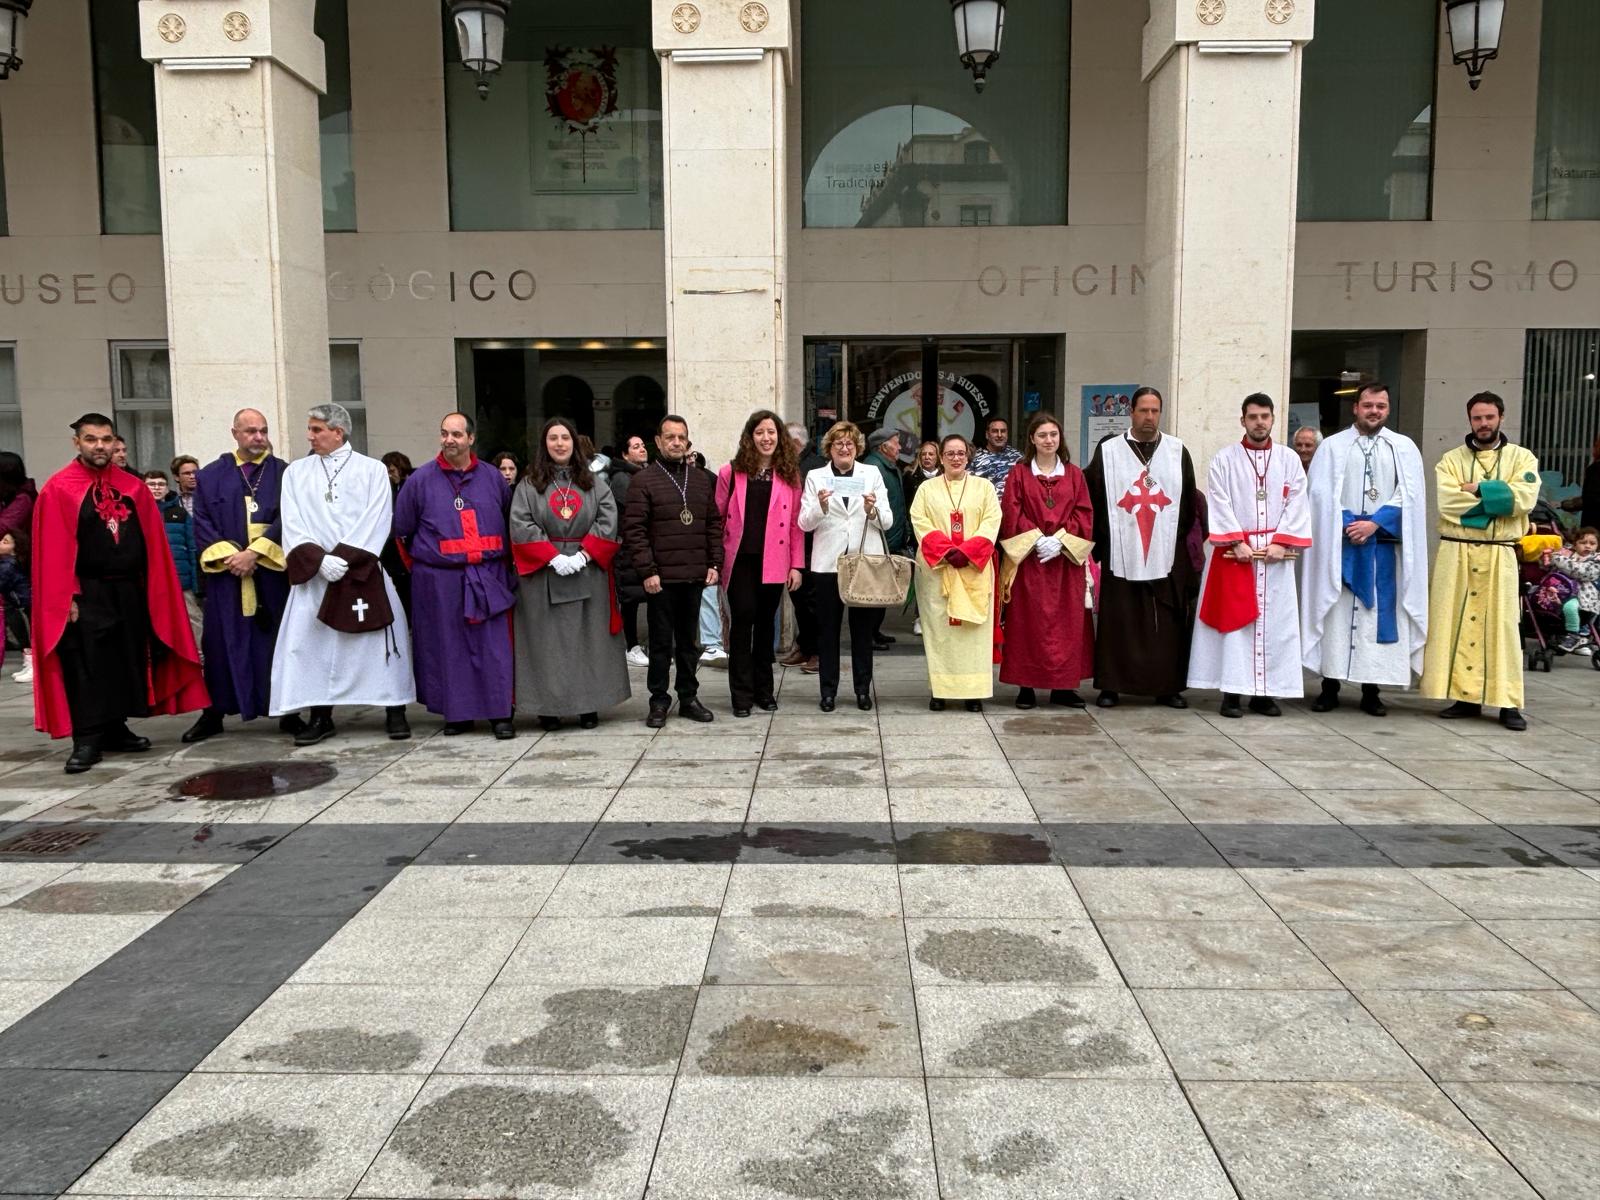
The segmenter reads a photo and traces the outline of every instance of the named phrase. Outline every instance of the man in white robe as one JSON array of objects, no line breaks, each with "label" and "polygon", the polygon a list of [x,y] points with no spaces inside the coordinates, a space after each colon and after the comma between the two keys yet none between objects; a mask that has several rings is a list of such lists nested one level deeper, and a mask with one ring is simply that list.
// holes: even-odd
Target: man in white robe
[{"label": "man in white robe", "polygon": [[1428,486],[1421,455],[1413,441],[1384,427],[1390,410],[1387,385],[1375,382],[1363,386],[1355,401],[1353,427],[1328,437],[1317,450],[1308,479],[1314,540],[1302,563],[1302,643],[1304,667],[1323,676],[1321,691],[1310,707],[1321,713],[1339,707],[1341,680],[1362,685],[1361,711],[1379,717],[1387,714],[1379,690],[1384,686],[1407,688],[1422,670],[1429,612],[1426,513]]},{"label": "man in white robe", "polygon": [[1243,716],[1242,697],[1249,696],[1249,710],[1272,718],[1282,714],[1275,698],[1303,696],[1297,586],[1291,555],[1311,545],[1311,525],[1304,470],[1295,451],[1273,442],[1274,404],[1269,396],[1257,392],[1246,398],[1241,408],[1242,441],[1218,451],[1209,467],[1207,492],[1211,555],[1206,564],[1190,657],[1189,686],[1222,690],[1221,716],[1235,718]]},{"label": "man in white robe", "polygon": [[349,447],[350,413],[338,404],[325,404],[310,409],[307,434],[313,453],[291,463],[283,475],[281,506],[283,547],[289,562],[290,594],[280,628],[272,669],[272,716],[311,707],[311,720],[295,739],[296,746],[313,745],[334,733],[333,705],[380,705],[386,709],[386,729],[391,739],[402,740],[411,736],[404,707],[415,699],[409,630],[396,590],[377,559],[391,536],[393,494],[385,466]]}]

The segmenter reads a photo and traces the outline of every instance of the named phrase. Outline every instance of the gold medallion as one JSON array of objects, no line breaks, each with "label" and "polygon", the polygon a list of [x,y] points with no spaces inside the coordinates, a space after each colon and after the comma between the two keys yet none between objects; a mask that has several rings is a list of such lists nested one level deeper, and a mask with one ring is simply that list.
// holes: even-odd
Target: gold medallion
[{"label": "gold medallion", "polygon": [[679,515],[679,519],[682,524],[686,526],[692,525],[694,518],[692,513],[686,505],[681,511]]},{"label": "gold medallion", "polygon": [[253,496],[248,496],[245,501],[246,512],[252,515],[256,513],[258,509],[258,503]]},{"label": "gold medallion", "polygon": [[569,506],[563,506],[559,511],[560,517],[564,520],[570,520],[573,515],[573,509]]}]

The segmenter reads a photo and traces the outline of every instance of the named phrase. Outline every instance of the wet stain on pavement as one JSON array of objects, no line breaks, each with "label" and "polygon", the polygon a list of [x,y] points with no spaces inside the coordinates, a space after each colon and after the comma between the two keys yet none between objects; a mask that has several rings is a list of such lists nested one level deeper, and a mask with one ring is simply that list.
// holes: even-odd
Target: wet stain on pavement
[{"label": "wet stain on pavement", "polygon": [[624,915],[632,917],[692,917],[717,916],[721,913],[718,907],[707,905],[683,904],[685,905],[671,905],[633,910]]},{"label": "wet stain on pavement", "polygon": [[1024,1017],[986,1022],[979,1028],[975,1038],[952,1053],[951,1062],[955,1066],[988,1072],[997,1069],[1008,1077],[1022,1078],[1144,1064],[1148,1057],[1134,1050],[1120,1034],[1094,1031],[1077,1038],[1072,1031],[1092,1026],[1089,1020],[1077,1012],[1074,1002],[1059,1000]]},{"label": "wet stain on pavement", "polygon": [[911,1183],[899,1175],[910,1165],[906,1156],[894,1151],[895,1142],[909,1130],[916,1114],[909,1108],[897,1107],[834,1116],[823,1122],[802,1143],[803,1154],[795,1157],[744,1160],[739,1167],[739,1177],[747,1183],[806,1200],[895,1200],[913,1195]]},{"label": "wet stain on pavement", "polygon": [[859,982],[872,971],[872,963],[866,957],[828,950],[797,949],[790,951],[778,951],[767,955],[767,964],[773,972],[785,979],[814,983],[842,983]]},{"label": "wet stain on pavement", "polygon": [[878,783],[882,780],[882,769],[875,761],[870,763],[863,761],[859,769],[849,770],[834,766],[821,766],[806,771],[804,780],[807,787],[846,787],[861,786],[863,782]]},{"label": "wet stain on pavement", "polygon": [[410,1067],[421,1057],[423,1046],[421,1036],[409,1031],[386,1034],[378,1034],[347,1026],[295,1031],[286,1041],[257,1048],[242,1056],[245,1061],[267,1063],[309,1071],[348,1072],[398,1072]]},{"label": "wet stain on pavement", "polygon": [[210,886],[205,882],[188,884],[153,881],[121,881],[117,882],[67,882],[51,884],[39,888],[3,907],[35,913],[111,915],[172,912]]},{"label": "wet stain on pavement", "polygon": [[234,1182],[249,1182],[293,1177],[315,1163],[320,1139],[313,1129],[279,1125],[259,1116],[247,1116],[198,1128],[160,1141],[133,1155],[129,1165],[136,1175],[168,1177],[194,1181],[219,1180]]},{"label": "wet stain on pavement", "polygon": [[1056,1155],[1055,1149],[1047,1139],[1031,1129],[1006,1136],[994,1144],[985,1154],[965,1154],[960,1161],[971,1175],[1013,1178],[1027,1173],[1052,1162]]},{"label": "wet stain on pavement", "polygon": [[588,1187],[597,1169],[624,1156],[632,1133],[587,1091],[537,1091],[483,1084],[460,1087],[418,1109],[398,1126],[389,1146],[431,1177],[433,1187],[464,1190],[469,1195],[483,1194],[490,1188],[511,1192],[531,1191],[537,1184],[570,1189]]},{"label": "wet stain on pavement", "polygon": [[836,830],[763,827],[750,834],[738,829],[720,833],[688,834],[656,838],[624,839],[610,843],[626,858],[697,863],[734,862],[744,849],[767,850],[794,857],[823,858],[867,852],[887,854],[893,851],[892,844],[873,837]]},{"label": "wet stain on pavement", "polygon": [[751,911],[754,916],[761,917],[833,917],[864,918],[867,914],[859,910],[827,905],[800,905],[789,903],[769,903],[754,906]]},{"label": "wet stain on pavement", "polygon": [[915,949],[915,958],[946,977],[971,982],[998,983],[1049,982],[1058,983],[1086,983],[1098,978],[1098,970],[1077,951],[1065,945],[1055,945],[1036,935],[999,928],[939,930],[927,933]]},{"label": "wet stain on pavement", "polygon": [[551,1021],[532,1035],[486,1048],[483,1063],[495,1067],[540,1067],[565,1071],[580,1071],[603,1065],[642,1068],[675,1062],[682,1051],[695,1003],[696,989],[691,986],[668,986],[630,993],[611,988],[582,989],[549,995],[542,1004]]},{"label": "wet stain on pavement", "polygon": [[229,801],[260,799],[304,791],[328,783],[338,775],[338,770],[330,763],[313,760],[282,762],[253,762],[195,774],[173,784],[169,790],[174,798]]},{"label": "wet stain on pavement", "polygon": [[744,1016],[709,1035],[709,1048],[698,1057],[698,1065],[709,1074],[727,1076],[792,1076],[818,1074],[830,1066],[862,1060],[868,1052],[867,1046],[844,1035],[805,1023]]},{"label": "wet stain on pavement", "polygon": [[954,864],[963,865],[1043,864],[1051,862],[1052,848],[1044,838],[1029,834],[961,829],[919,831],[899,840],[898,861],[909,864]]}]

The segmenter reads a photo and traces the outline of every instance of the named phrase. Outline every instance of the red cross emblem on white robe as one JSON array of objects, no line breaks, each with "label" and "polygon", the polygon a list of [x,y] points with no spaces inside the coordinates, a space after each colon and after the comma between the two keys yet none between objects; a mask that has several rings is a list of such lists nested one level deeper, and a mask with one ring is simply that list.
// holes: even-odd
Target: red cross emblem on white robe
[{"label": "red cross emblem on white robe", "polygon": [[1145,481],[1147,476],[1141,475],[1117,503],[1118,507],[1126,511],[1135,518],[1141,537],[1144,558],[1148,560],[1152,532],[1160,511],[1172,503],[1172,499],[1161,491],[1159,483],[1147,485]]}]

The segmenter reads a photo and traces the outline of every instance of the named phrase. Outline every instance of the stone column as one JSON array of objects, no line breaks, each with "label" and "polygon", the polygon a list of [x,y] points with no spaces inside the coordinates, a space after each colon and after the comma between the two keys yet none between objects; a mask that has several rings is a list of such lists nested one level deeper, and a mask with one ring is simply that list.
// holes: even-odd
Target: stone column
[{"label": "stone column", "polygon": [[1145,376],[1167,397],[1164,427],[1186,441],[1201,473],[1215,450],[1239,437],[1239,405],[1245,394],[1265,390],[1279,403],[1280,430],[1286,427],[1296,219],[1301,57],[1313,30],[1314,0],[1153,0],[1144,35],[1143,70],[1149,97],[1146,263],[1147,281]]},{"label": "stone column", "polygon": [[141,51],[155,70],[168,331],[173,377],[175,442],[179,449],[206,459],[231,445],[227,433],[234,410],[249,406],[267,414],[276,448],[287,458],[301,452],[305,409],[329,399],[329,357],[317,100],[326,85],[323,46],[313,33],[314,0],[140,0]]},{"label": "stone column", "polygon": [[662,60],[669,406],[689,419],[692,439],[712,464],[732,457],[743,421],[753,409],[767,407],[785,413],[786,192],[784,182],[787,89],[792,32],[789,0],[748,3],[743,0],[652,0],[654,45]]}]

